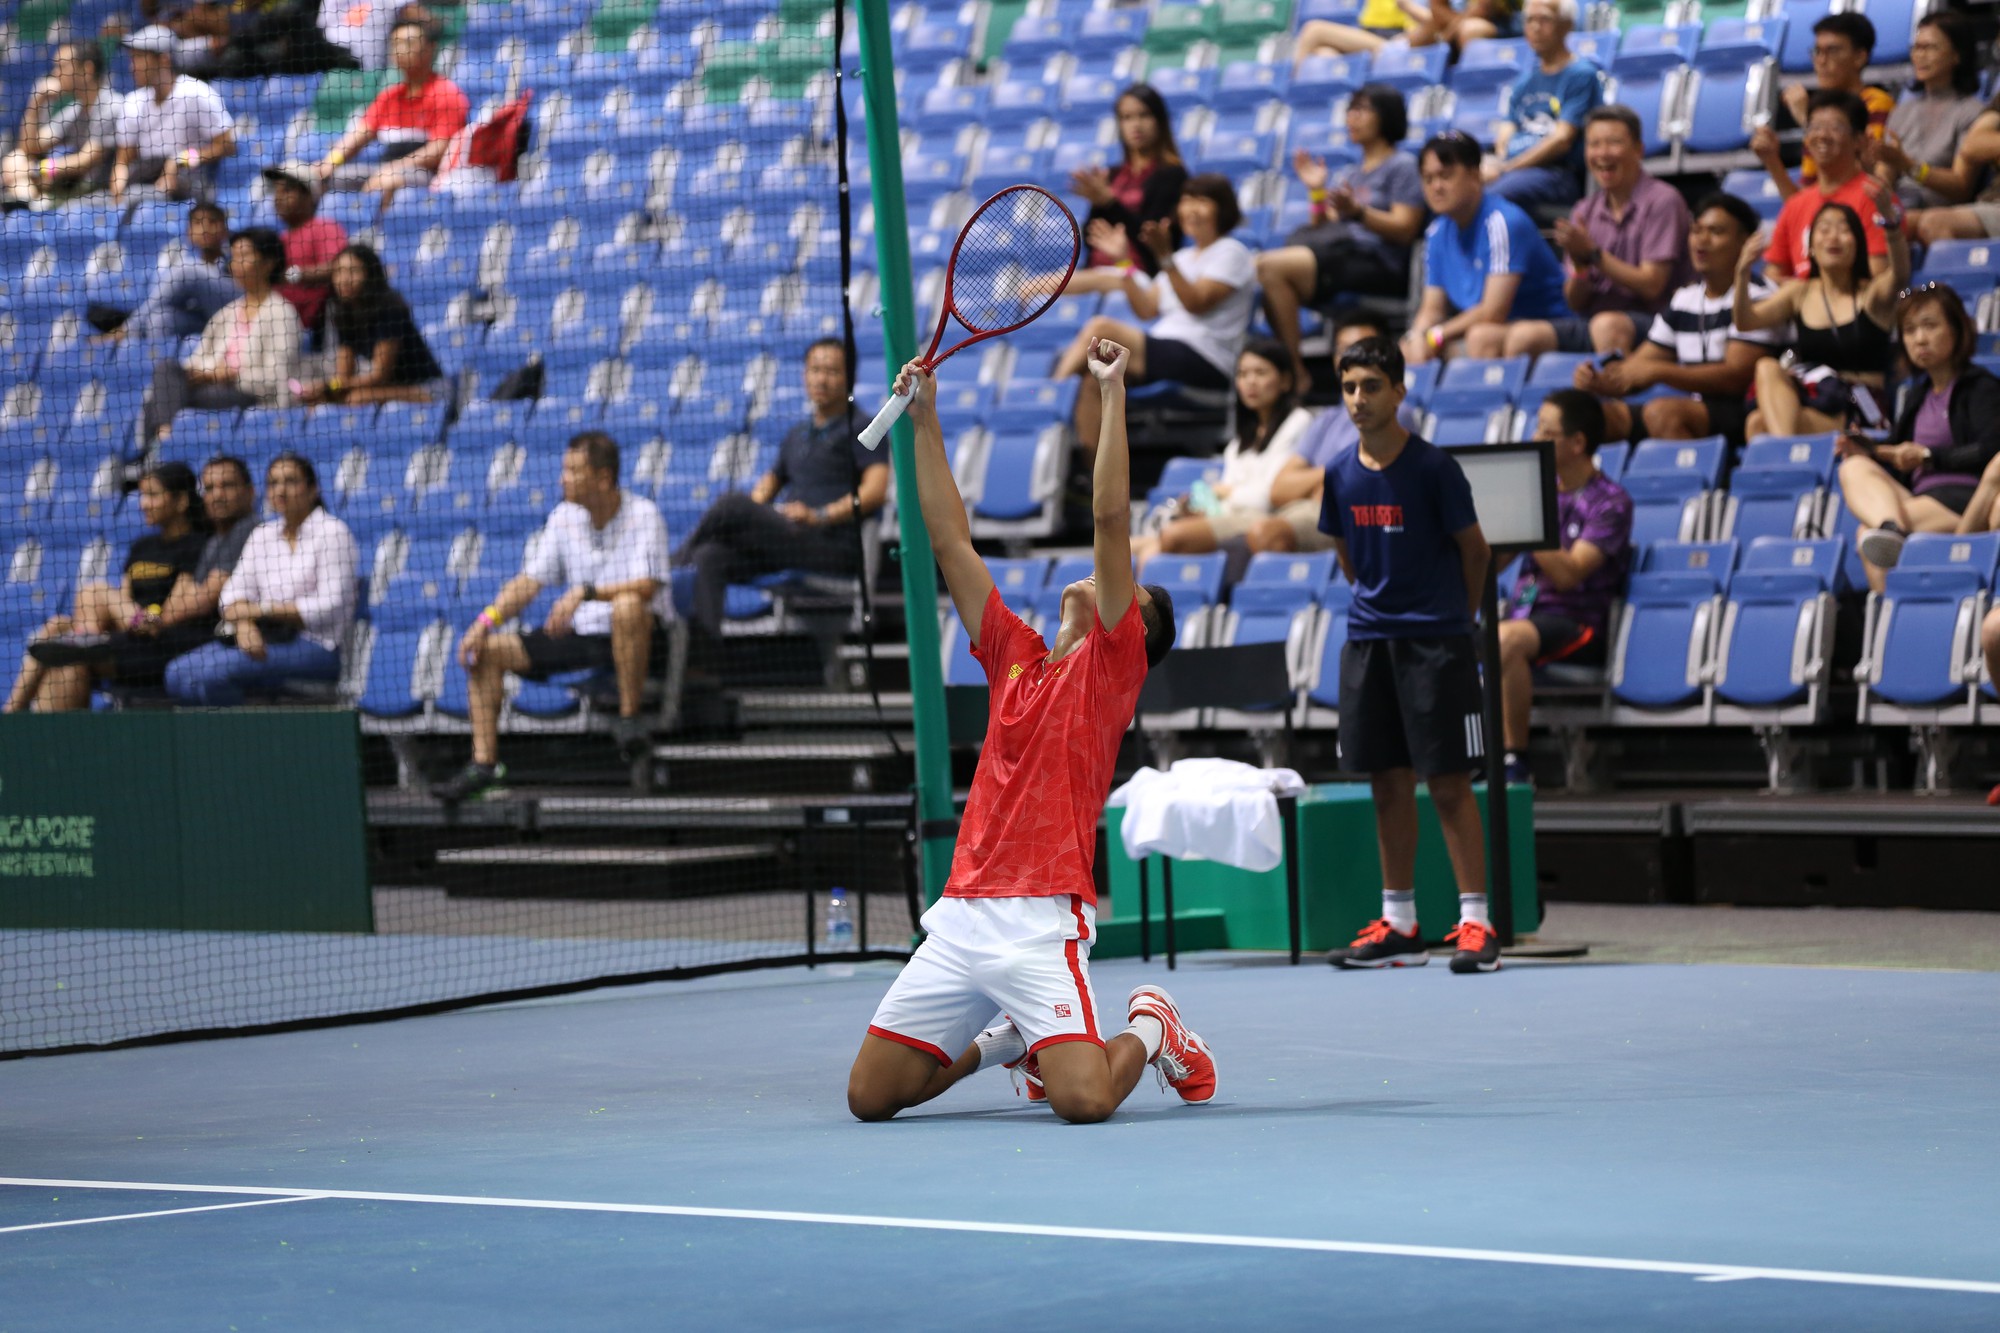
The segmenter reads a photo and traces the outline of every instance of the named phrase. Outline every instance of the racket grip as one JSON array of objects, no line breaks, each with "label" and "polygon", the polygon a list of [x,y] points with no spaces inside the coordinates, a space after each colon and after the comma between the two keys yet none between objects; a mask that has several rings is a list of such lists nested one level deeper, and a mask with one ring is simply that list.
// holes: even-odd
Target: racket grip
[{"label": "racket grip", "polygon": [[909,394],[894,394],[884,404],[870,424],[862,431],[858,437],[866,448],[876,449],[895,422],[904,415],[911,400]]}]

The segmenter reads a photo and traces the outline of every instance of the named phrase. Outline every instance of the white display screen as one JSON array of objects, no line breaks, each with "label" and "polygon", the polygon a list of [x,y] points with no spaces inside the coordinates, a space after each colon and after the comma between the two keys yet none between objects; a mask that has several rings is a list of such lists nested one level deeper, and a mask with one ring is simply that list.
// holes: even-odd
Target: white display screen
[{"label": "white display screen", "polygon": [[1450,450],[1469,481],[1483,535],[1492,546],[1520,549],[1548,549],[1560,545],[1554,532],[1554,480],[1545,447],[1525,444],[1475,446]]}]

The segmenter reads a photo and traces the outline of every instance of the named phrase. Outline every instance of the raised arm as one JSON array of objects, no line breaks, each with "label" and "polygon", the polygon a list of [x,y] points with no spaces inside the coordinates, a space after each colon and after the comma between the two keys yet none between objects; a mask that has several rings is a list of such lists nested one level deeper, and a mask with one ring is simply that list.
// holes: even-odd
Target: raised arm
[{"label": "raised arm", "polygon": [[1887,242],[1889,264],[1875,269],[1864,295],[1870,316],[1880,326],[1887,327],[1893,323],[1893,315],[1899,294],[1908,287],[1912,263],[1908,240],[1904,230],[1905,218],[1899,202],[1887,187],[1871,178],[1864,185],[1873,200]]},{"label": "raised arm", "polygon": [[915,468],[920,508],[946,586],[972,643],[979,644],[984,608],[995,581],[973,547],[965,507],[950,466],[936,409],[934,375],[912,360],[900,371],[894,386],[895,392],[912,394],[907,412],[915,431]]},{"label": "raised arm", "polygon": [[1732,303],[1732,325],[1742,331],[1754,331],[1782,326],[1794,317],[1799,295],[1804,291],[1805,283],[1795,279],[1784,281],[1775,294],[1761,301],[1754,300],[1749,287],[1751,270],[1758,263],[1762,253],[1759,243],[1766,239],[1762,231],[1742,251],[1735,275]]},{"label": "raised arm", "polygon": [[1130,353],[1125,347],[1105,339],[1092,338],[1085,362],[1101,393],[1102,410],[1093,481],[1094,561],[1098,618],[1107,630],[1115,629],[1136,599],[1136,583],[1133,573],[1130,535],[1131,509],[1124,373]]}]

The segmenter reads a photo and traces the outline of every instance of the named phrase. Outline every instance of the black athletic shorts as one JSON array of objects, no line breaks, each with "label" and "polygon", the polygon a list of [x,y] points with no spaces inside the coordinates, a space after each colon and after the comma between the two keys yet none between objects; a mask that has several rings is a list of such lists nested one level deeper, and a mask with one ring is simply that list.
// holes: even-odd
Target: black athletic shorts
[{"label": "black athletic shorts", "polygon": [[1339,758],[1343,771],[1368,774],[1411,767],[1421,777],[1468,772],[1480,766],[1483,756],[1482,697],[1473,637],[1467,634],[1441,637],[1349,640],[1342,649],[1340,685]]},{"label": "black athletic shorts", "polygon": [[1534,663],[1539,666],[1557,663],[1580,666],[1602,666],[1606,660],[1604,636],[1594,629],[1567,617],[1548,614],[1532,614],[1524,618],[1537,630],[1541,646]]},{"label": "black athletic shorts", "polygon": [[1301,243],[1314,254],[1316,266],[1315,287],[1310,304],[1317,309],[1340,304],[1343,294],[1360,295],[1401,296],[1408,292],[1408,275],[1383,260],[1379,253],[1343,235],[1313,237]]},{"label": "black athletic shorts", "polygon": [[1148,337],[1146,344],[1146,363],[1144,376],[1134,382],[1147,384],[1170,381],[1195,389],[1225,389],[1231,387],[1234,376],[1219,369],[1191,346],[1174,340]]},{"label": "black athletic shorts", "polygon": [[1729,397],[1721,395],[1701,395],[1700,400],[1708,412],[1708,433],[1723,435],[1733,450],[1744,444],[1749,408],[1743,396]]},{"label": "black athletic shorts", "polygon": [[580,671],[607,671],[615,668],[611,635],[587,635],[572,633],[554,637],[539,628],[521,635],[521,644],[529,660],[529,669],[519,674],[529,679],[543,681],[552,676]]}]

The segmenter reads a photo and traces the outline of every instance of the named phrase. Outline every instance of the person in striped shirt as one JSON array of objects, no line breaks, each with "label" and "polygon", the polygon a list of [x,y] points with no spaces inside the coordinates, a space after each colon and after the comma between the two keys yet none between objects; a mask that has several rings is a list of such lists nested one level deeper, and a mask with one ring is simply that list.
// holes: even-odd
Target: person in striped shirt
[{"label": "person in striped shirt", "polygon": [[[1754,380],[1756,363],[1789,345],[1792,333],[1786,327],[1743,332],[1732,324],[1732,287],[1740,257],[1757,233],[1760,218],[1748,203],[1733,195],[1715,191],[1698,202],[1689,232],[1689,257],[1699,278],[1674,292],[1667,309],[1656,315],[1645,340],[1631,357],[1579,366],[1573,385],[1604,400],[1607,439],[1642,438],[1687,439],[1722,433],[1736,446],[1742,443],[1747,409],[1744,398]],[[1635,404],[1623,400],[1658,386],[1679,392]],[[1768,281],[1753,279],[1752,296],[1760,300],[1776,291]]]}]

